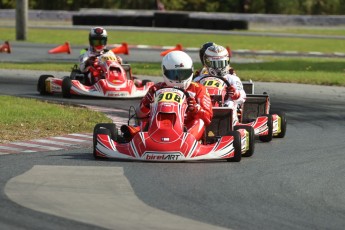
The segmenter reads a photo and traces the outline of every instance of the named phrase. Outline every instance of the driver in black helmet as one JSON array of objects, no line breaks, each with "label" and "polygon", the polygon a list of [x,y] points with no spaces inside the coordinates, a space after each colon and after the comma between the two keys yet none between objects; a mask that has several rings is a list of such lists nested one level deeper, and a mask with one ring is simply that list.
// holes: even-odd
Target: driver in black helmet
[{"label": "driver in black helmet", "polygon": [[93,82],[92,79],[93,79],[89,70],[94,64],[98,56],[99,56],[106,53],[107,55],[112,56],[113,56],[114,60],[117,60],[120,65],[122,63],[122,59],[118,56],[117,56],[110,50],[106,49],[107,41],[107,32],[104,28],[100,27],[95,27],[90,30],[89,35],[89,48],[85,50],[81,54],[79,58],[80,63],[79,66],[81,72],[86,74],[89,80],[89,82]]}]

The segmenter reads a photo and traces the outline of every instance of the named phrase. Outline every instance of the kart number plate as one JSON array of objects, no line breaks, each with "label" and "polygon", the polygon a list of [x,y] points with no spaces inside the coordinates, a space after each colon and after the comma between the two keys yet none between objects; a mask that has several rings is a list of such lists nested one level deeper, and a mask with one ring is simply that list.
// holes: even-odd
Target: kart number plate
[{"label": "kart number plate", "polygon": [[180,104],[183,102],[180,95],[178,93],[172,92],[163,92],[165,93],[161,93],[158,97],[158,102],[176,102]]},{"label": "kart number plate", "polygon": [[220,81],[214,80],[207,80],[203,82],[203,85],[207,87],[212,87],[221,88],[219,89],[223,88],[224,85],[225,84]]}]

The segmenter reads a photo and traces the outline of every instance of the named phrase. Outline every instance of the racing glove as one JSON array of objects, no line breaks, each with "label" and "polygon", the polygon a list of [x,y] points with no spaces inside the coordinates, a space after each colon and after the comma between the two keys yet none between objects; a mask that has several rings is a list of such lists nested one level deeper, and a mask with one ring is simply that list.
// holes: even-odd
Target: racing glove
[{"label": "racing glove", "polygon": [[201,107],[196,101],[194,97],[189,97],[187,100],[188,105],[187,112],[194,113],[200,112],[198,111],[202,108]]},{"label": "racing glove", "polygon": [[229,74],[234,75],[236,75],[235,70],[231,67],[230,66],[229,73]]},{"label": "racing glove", "polygon": [[90,66],[94,66],[95,60],[96,62],[96,57],[94,56],[89,57],[85,62],[85,66],[87,67]]},{"label": "racing glove", "polygon": [[153,103],[154,99],[154,94],[157,90],[156,86],[154,85],[150,87],[147,93],[143,99],[142,99],[141,103],[144,107],[149,108],[150,108],[150,104]]},{"label": "racing glove", "polygon": [[240,97],[240,93],[236,88],[236,87],[232,85],[226,88],[228,98],[231,98],[232,100],[236,100]]}]

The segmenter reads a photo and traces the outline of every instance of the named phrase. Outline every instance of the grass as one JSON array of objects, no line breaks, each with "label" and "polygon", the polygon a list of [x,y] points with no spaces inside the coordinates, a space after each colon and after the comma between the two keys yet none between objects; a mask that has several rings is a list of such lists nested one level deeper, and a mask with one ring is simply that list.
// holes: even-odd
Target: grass
[{"label": "grass", "polygon": [[54,104],[33,99],[20,98],[9,96],[0,96],[0,123],[0,143],[4,143],[14,141],[26,140],[34,138],[41,138],[48,137],[52,135],[60,135],[68,133],[92,133],[94,127],[96,123],[105,122],[111,122],[111,120],[101,113],[95,112],[81,107],[69,106]]},{"label": "grass", "polygon": [[[174,46],[179,43],[184,47],[198,47],[202,44],[208,41],[212,41],[224,46],[228,46],[233,50],[241,49],[258,50],[291,51],[306,52],[312,51],[329,53],[338,52],[345,52],[345,43],[340,39],[304,38],[282,37],[270,37],[258,35],[256,36],[247,36],[227,34],[197,34],[157,32],[116,31],[108,29],[108,35],[109,39],[107,44],[112,44],[126,42],[130,45],[139,45]],[[53,30],[49,29],[28,29],[27,42],[51,44],[60,44],[67,41],[72,45],[87,45],[88,30],[67,30],[57,29]],[[15,41],[15,28],[0,28],[1,40]]]}]

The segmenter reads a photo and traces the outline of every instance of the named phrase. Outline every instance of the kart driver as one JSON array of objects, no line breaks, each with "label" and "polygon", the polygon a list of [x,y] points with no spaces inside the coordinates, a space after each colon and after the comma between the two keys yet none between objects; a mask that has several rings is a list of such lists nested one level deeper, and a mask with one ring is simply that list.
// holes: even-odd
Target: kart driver
[{"label": "kart driver", "polygon": [[[164,82],[160,82],[150,87],[150,89],[141,101],[137,110],[137,116],[140,118],[144,118],[141,123],[141,127],[145,127],[148,121],[148,116],[150,112],[150,105],[154,100],[154,95],[157,90],[163,87],[176,87],[185,89],[189,93],[187,115],[186,113],[185,125],[189,133],[191,133],[199,141],[202,137],[206,126],[210,124],[213,114],[211,100],[204,85],[196,82],[192,82],[193,72],[193,62],[189,55],[182,51],[172,51],[162,58],[162,70]],[[125,125],[120,128],[125,138],[132,137],[140,130],[140,127],[134,127]]]},{"label": "kart driver", "polygon": [[[206,42],[200,47],[199,52],[199,57],[202,64],[202,68],[199,70],[195,71],[194,78],[199,77],[197,76],[208,74],[207,67],[204,62],[204,55],[208,47],[217,45],[216,43],[212,42]],[[231,75],[236,74],[233,68],[231,67],[229,67],[229,72]]]},{"label": "kart driver", "polygon": [[114,54],[111,50],[106,49],[107,41],[107,31],[101,27],[95,27],[90,30],[89,35],[89,47],[85,52],[80,55],[79,60],[80,64],[79,65],[80,71],[86,75],[87,75],[89,83],[91,85],[98,81],[102,76],[99,76],[99,72],[95,69],[97,71],[92,71],[98,56],[105,54],[108,56],[110,56],[120,64],[122,63],[122,59]]},{"label": "kart driver", "polygon": [[[225,79],[229,82],[231,86],[226,88],[227,94],[224,103],[226,107],[232,107],[234,112],[233,115],[234,122],[238,122],[238,117],[237,112],[242,112],[240,111],[241,105],[245,102],[246,94],[243,88],[243,85],[239,77],[234,73],[230,75],[230,60],[228,51],[222,46],[218,45],[212,45],[206,49],[203,59],[207,72],[203,75],[201,75],[195,78],[194,81],[197,82],[205,75],[212,76],[216,76],[221,77]],[[239,111],[236,110],[239,109]]]}]

